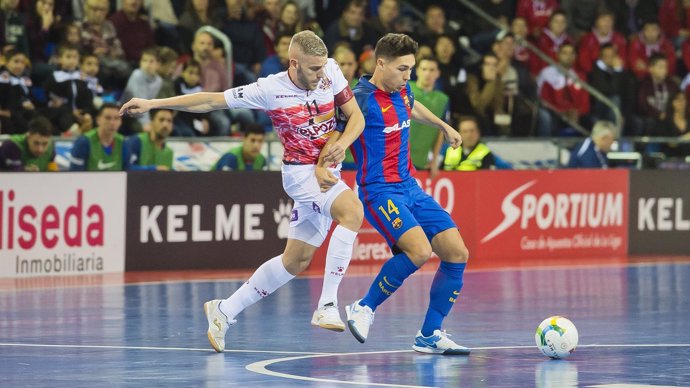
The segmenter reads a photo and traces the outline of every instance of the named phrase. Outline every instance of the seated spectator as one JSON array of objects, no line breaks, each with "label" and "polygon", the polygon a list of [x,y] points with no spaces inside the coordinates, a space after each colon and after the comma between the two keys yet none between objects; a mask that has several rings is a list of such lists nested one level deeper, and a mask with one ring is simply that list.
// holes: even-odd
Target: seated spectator
[{"label": "seated spectator", "polygon": [[529,30],[529,34],[536,38],[540,35],[542,31],[547,25],[552,14],[559,8],[559,4],[557,0],[519,0],[516,11],[516,16],[525,19]]},{"label": "seated spectator", "polygon": [[367,49],[373,49],[377,43],[378,36],[365,25],[366,5],[366,1],[362,0],[350,0],[347,5],[340,18],[327,27],[323,40],[331,53],[337,43],[343,41],[349,43],[356,55],[360,55]]},{"label": "seated spectator", "polygon": [[[589,75],[589,81],[592,87],[598,90],[613,102],[625,116],[631,113],[634,100],[631,98],[634,94],[634,89],[632,85],[633,80],[630,74],[625,70],[623,59],[618,53],[617,49],[612,43],[605,43],[598,49],[599,57]],[[592,98],[592,115],[594,120],[600,120],[615,121],[614,113],[610,108],[597,99]]]},{"label": "seated spectator", "polygon": [[376,36],[381,37],[389,33],[401,32],[396,30],[395,23],[400,14],[400,5],[398,0],[380,0],[377,8],[378,12],[377,17],[369,19],[366,23],[367,26]]},{"label": "seated spectator", "polygon": [[177,61],[179,57],[177,52],[169,47],[161,46],[158,53],[160,61],[160,65],[157,74],[161,77],[162,81],[161,87],[157,97],[155,98],[165,98],[175,96],[174,73],[177,65]]},{"label": "seated spectator", "polygon": [[690,20],[688,17],[690,14],[690,2],[682,0],[662,0],[659,10],[658,18],[661,29],[665,36],[674,41],[676,48],[690,36]]},{"label": "seated spectator", "polygon": [[149,21],[147,17],[141,13],[143,0],[122,0],[122,5],[120,10],[112,14],[109,18],[115,28],[118,38],[122,44],[125,59],[132,64],[137,63],[142,56],[144,49],[152,47],[156,45],[154,34]]},{"label": "seated spectator", "polygon": [[292,36],[288,34],[282,34],[277,37],[274,49],[275,54],[270,56],[265,59],[261,66],[261,70],[258,77],[267,77],[268,75],[275,74],[288,69],[289,65],[289,61],[288,50]]},{"label": "seated spectator", "polygon": [[127,170],[128,166],[128,161],[124,156],[124,137],[118,133],[123,120],[119,114],[119,106],[114,104],[106,103],[99,110],[96,121],[97,127],[78,138],[73,145],[70,158],[70,171],[120,171]]},{"label": "seated spectator", "polygon": [[55,155],[54,145],[51,138],[53,130],[51,122],[44,117],[38,116],[30,121],[28,127],[26,134],[12,136],[9,140],[3,141],[0,147],[0,171],[58,171],[57,165],[54,161]]},{"label": "seated spectator", "polygon": [[331,55],[336,61],[340,67],[344,77],[348,81],[351,88],[354,88],[358,82],[357,72],[358,68],[358,64],[354,52],[346,45],[338,45]]},{"label": "seated spectator", "polygon": [[444,9],[439,4],[430,4],[425,11],[424,25],[420,27],[417,39],[420,45],[424,45],[432,47],[435,45],[439,37],[443,35],[450,37],[452,41],[456,41],[456,33],[448,26]]},{"label": "seated spectator", "polygon": [[495,54],[490,53],[483,56],[481,66],[477,74],[469,74],[467,80],[467,92],[471,104],[483,128],[488,128],[487,133],[494,135],[499,133],[498,123],[494,122],[497,115],[504,115],[503,106],[504,86],[501,77],[498,73],[498,59]]},{"label": "seated spectator", "polygon": [[649,72],[648,68],[651,56],[657,53],[666,57],[667,61],[669,74],[675,75],[675,65],[676,59],[675,54],[675,50],[672,43],[662,35],[659,24],[656,20],[649,20],[644,23],[641,33],[630,41],[629,50],[629,62],[631,70],[639,80],[643,79]]},{"label": "seated spectator", "polygon": [[[408,82],[416,100],[420,102],[435,115],[446,122],[450,122],[449,100],[448,96],[436,88],[436,82],[440,74],[437,60],[432,57],[422,57],[416,65],[418,80]],[[436,126],[425,125],[413,120],[410,124],[410,153],[413,165],[419,170],[430,170],[432,178],[436,177],[442,162],[441,148],[443,143],[443,136]]]},{"label": "seated spectator", "polygon": [[628,57],[627,52],[627,42],[624,36],[613,29],[614,23],[614,14],[609,11],[603,11],[597,17],[593,29],[582,37],[578,47],[578,69],[588,75],[593,70],[595,62],[599,59],[599,55],[601,47],[608,44],[614,48],[618,57],[622,60],[621,64],[623,68],[627,68],[626,61]]},{"label": "seated spectator", "polygon": [[265,139],[265,133],[262,126],[258,125],[250,124],[247,125],[242,145],[232,149],[221,157],[213,168],[213,170],[224,171],[258,171],[266,169],[266,162],[265,157],[260,153]]},{"label": "seated spectator", "polygon": [[572,150],[567,167],[572,168],[608,168],[608,160],[606,155],[610,150],[613,143],[616,137],[617,130],[614,124],[608,121],[598,121],[595,124],[589,137],[580,143]]},{"label": "seated spectator", "polygon": [[17,50],[23,52],[28,55],[31,51],[29,45],[28,34],[25,27],[26,23],[26,18],[23,12],[18,10],[19,1],[15,0],[0,0],[0,47],[3,53],[9,50]]},{"label": "seated spectator", "polygon": [[[536,46],[549,57],[555,61],[557,60],[557,54],[560,47],[564,44],[573,44],[574,42],[571,37],[567,34],[567,16],[561,11],[554,11],[551,16],[547,27],[543,31],[537,40]],[[532,74],[538,74],[548,64],[534,54],[531,58],[530,67]]]},{"label": "seated spectator", "polygon": [[103,103],[103,93],[104,91],[98,76],[100,62],[98,56],[92,53],[87,53],[82,54],[80,67],[82,79],[86,82],[87,86],[91,93],[92,97],[92,101],[95,109],[98,110]]},{"label": "seated spectator", "polygon": [[[209,113],[196,113],[180,111],[176,115],[174,119],[174,128],[173,132],[174,136],[188,137],[192,137],[200,135],[208,135],[210,132]],[[203,91],[200,82],[201,65],[193,59],[184,63],[184,69],[180,77],[174,81],[175,95],[183,95],[197,93]]]},{"label": "seated spectator", "polygon": [[[158,55],[158,48],[153,48],[144,49],[139,62],[139,68],[133,71],[128,81],[120,101],[126,102],[133,98],[139,98],[152,99],[157,97],[162,85],[162,79],[158,74],[160,63]],[[143,129],[147,127],[150,119],[147,115],[143,115],[137,120]]]},{"label": "seated spectator", "polygon": [[285,8],[285,4],[281,6],[282,0],[264,0],[262,4],[256,4],[256,10],[254,13],[254,18],[257,24],[260,28],[263,34],[263,39],[267,57],[268,56],[275,54],[274,48],[279,31],[279,24],[281,16],[281,10]]},{"label": "seated spectator", "polygon": [[441,75],[438,81],[440,89],[447,94],[451,95],[451,89],[462,83],[466,82],[467,75],[460,59],[455,41],[454,42],[451,36],[441,35],[434,44],[434,55],[438,61]]},{"label": "seated spectator", "polygon": [[638,92],[637,107],[636,112],[641,116],[643,124],[642,132],[635,135],[649,135],[653,129],[659,126],[666,118],[666,112],[671,101],[670,97],[675,95],[680,91],[679,87],[674,80],[670,78],[669,73],[670,66],[666,57],[662,54],[653,54],[649,60],[648,74],[639,84]]},{"label": "seated spectator", "polygon": [[167,146],[165,142],[172,132],[174,111],[163,109],[148,111],[150,118],[150,131],[129,136],[125,142],[125,158],[128,162],[128,170],[169,171],[173,169],[173,150]]},{"label": "seated spectator", "polygon": [[536,99],[536,86],[526,66],[515,59],[516,44],[514,34],[503,31],[497,34],[492,49],[498,59],[498,74],[503,85],[502,113],[494,114],[494,125],[500,135],[523,136],[531,135],[532,131],[534,112],[533,106],[530,101]]},{"label": "seated spectator", "polygon": [[605,7],[615,13],[615,30],[620,32],[629,40],[642,31],[644,23],[650,18],[656,18],[658,14],[658,6],[659,0],[637,0],[633,1],[605,0]]},{"label": "seated spectator", "polygon": [[38,80],[36,76],[38,75],[40,79],[50,73],[53,69],[47,65],[51,55],[51,48],[59,41],[59,33],[58,24],[61,19],[60,15],[54,13],[54,0],[35,0],[32,9],[27,14],[26,27],[31,45],[31,49],[30,58],[32,62],[32,78]]},{"label": "seated spectator", "polygon": [[511,24],[510,32],[514,35],[516,42],[514,55],[514,59],[521,64],[528,67],[531,60],[531,51],[527,47],[526,43],[529,41],[530,37],[528,34],[528,28],[525,19],[520,17],[516,17]]},{"label": "seated spectator", "polygon": [[0,100],[5,100],[2,104],[0,114],[3,117],[2,122],[2,133],[12,133],[19,134],[25,132],[29,121],[37,115],[31,91],[33,84],[32,80],[29,75],[28,64],[28,59],[25,53],[15,50],[9,50],[4,54],[5,64],[0,70],[0,90],[2,93]]},{"label": "seated spectator", "polygon": [[117,35],[117,31],[111,21],[107,20],[110,5],[108,0],[86,0],[84,7],[84,20],[80,22],[81,31],[84,48],[95,53],[99,56],[101,68],[101,79],[107,88],[123,89],[132,69],[125,59],[125,56],[122,44]]},{"label": "seated spectator", "polygon": [[566,15],[568,19],[568,33],[575,42],[579,42],[584,35],[592,30],[598,15],[605,7],[602,3],[602,0],[559,0],[560,4],[560,8]]},{"label": "seated spectator", "polygon": [[589,96],[587,92],[582,86],[580,79],[586,79],[573,68],[576,58],[574,45],[565,42],[560,48],[558,54],[558,66],[548,66],[541,71],[537,80],[539,98],[548,106],[539,109],[539,122],[537,128],[538,135],[547,137],[558,136],[560,132],[567,124],[561,123],[561,119],[552,114],[551,109],[563,115],[573,122],[579,122],[580,118],[589,112]]},{"label": "seated spectator", "polygon": [[179,19],[180,33],[181,40],[180,45],[183,53],[189,53],[189,48],[192,44],[195,32],[200,28],[207,25],[215,26],[220,24],[213,12],[216,0],[187,0],[185,9]]},{"label": "seated spectator", "polygon": [[465,116],[460,118],[458,129],[463,139],[462,146],[455,149],[449,147],[446,151],[444,161],[443,169],[447,171],[474,171],[482,169],[491,169],[495,168],[495,157],[487,146],[480,141],[481,137],[481,131],[478,122],[475,118],[469,116]]},{"label": "seated spectator", "polygon": [[233,44],[232,59],[234,66],[234,76],[233,85],[238,86],[245,85],[256,81],[262,63],[266,57],[266,53],[264,45],[263,36],[257,24],[249,18],[244,9],[242,0],[226,0],[227,8],[227,13],[222,25],[221,29]]},{"label": "seated spectator", "polygon": [[[665,120],[658,126],[654,127],[650,134],[651,136],[660,137],[666,137],[673,139],[690,140],[690,112],[688,112],[687,99],[686,94],[680,91],[671,96],[671,103],[669,105]],[[690,156],[690,144],[681,144],[671,142],[661,145],[660,150],[667,156],[684,158]]]},{"label": "seated spectator", "polygon": [[57,133],[67,136],[77,136],[82,134],[82,130],[91,129],[93,116],[96,110],[93,104],[93,96],[78,67],[81,55],[76,47],[69,45],[61,45],[58,49],[58,67],[45,82],[43,86],[48,101],[45,110],[46,117],[56,124]]}]

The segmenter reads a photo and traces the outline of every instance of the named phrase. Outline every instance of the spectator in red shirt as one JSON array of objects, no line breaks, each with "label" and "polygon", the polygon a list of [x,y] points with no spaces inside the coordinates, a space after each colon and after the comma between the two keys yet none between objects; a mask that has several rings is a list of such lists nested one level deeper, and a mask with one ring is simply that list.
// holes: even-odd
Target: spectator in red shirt
[{"label": "spectator in red shirt", "polygon": [[666,37],[676,42],[676,47],[690,36],[690,1],[686,0],[664,0],[661,4],[658,15],[659,23]]},{"label": "spectator in red shirt", "polygon": [[580,42],[578,50],[578,69],[584,73],[588,74],[592,71],[594,63],[598,60],[601,46],[605,44],[611,44],[616,50],[617,55],[623,59],[622,67],[626,67],[625,61],[628,57],[627,52],[627,42],[624,36],[613,29],[615,20],[614,14],[609,11],[603,11],[597,17],[592,31],[584,35]]},{"label": "spectator in red shirt", "polygon": [[541,33],[543,29],[547,24],[553,12],[555,12],[559,7],[558,0],[519,0],[517,8],[516,16],[524,18],[527,22],[531,35],[538,37]]},{"label": "spectator in red shirt", "polygon": [[[573,67],[576,59],[575,47],[570,43],[561,44],[558,54],[558,66],[549,66],[543,69],[537,78],[538,94],[541,100],[557,112],[566,116],[570,121],[578,122],[581,117],[589,112],[589,96],[586,90],[582,88],[581,81],[585,76],[575,71]],[[539,136],[557,136],[564,126],[557,117],[548,110],[542,107],[539,112],[539,121],[537,130]]]},{"label": "spectator in red shirt", "polygon": [[[548,27],[544,28],[542,33],[537,40],[537,47],[556,62],[557,54],[561,46],[566,43],[573,44],[574,42],[567,33],[567,17],[563,11],[555,11],[551,16],[549,20]],[[530,66],[532,74],[537,74],[548,64],[535,55],[532,59]]]},{"label": "spectator in red shirt", "polygon": [[629,63],[632,71],[638,79],[643,79],[648,73],[648,66],[649,58],[655,53],[659,53],[665,56],[667,59],[669,74],[675,75],[675,51],[672,43],[663,36],[658,21],[654,20],[649,20],[644,23],[641,33],[630,42],[629,51]]}]

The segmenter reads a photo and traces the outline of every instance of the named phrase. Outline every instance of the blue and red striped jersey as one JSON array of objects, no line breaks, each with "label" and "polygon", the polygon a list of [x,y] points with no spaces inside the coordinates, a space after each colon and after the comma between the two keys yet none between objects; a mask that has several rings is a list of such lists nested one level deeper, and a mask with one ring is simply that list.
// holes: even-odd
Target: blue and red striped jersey
[{"label": "blue and red striped jersey", "polygon": [[409,135],[411,112],[414,102],[414,96],[408,83],[401,91],[389,93],[378,88],[368,80],[372,76],[362,76],[358,84],[353,91],[365,119],[365,127],[361,136],[352,144],[351,149],[355,162],[358,168],[357,183],[361,186],[374,183],[395,183],[404,181],[410,178],[415,171],[410,154]]}]

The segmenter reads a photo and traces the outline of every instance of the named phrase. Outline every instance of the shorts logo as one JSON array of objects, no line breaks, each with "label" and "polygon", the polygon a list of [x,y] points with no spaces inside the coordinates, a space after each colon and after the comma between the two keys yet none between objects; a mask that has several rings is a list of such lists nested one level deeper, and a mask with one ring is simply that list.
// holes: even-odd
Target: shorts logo
[{"label": "shorts logo", "polygon": [[298,220],[299,219],[298,214],[298,210],[293,208],[290,221],[293,222]]},{"label": "shorts logo", "polygon": [[315,212],[320,214],[321,212],[321,210],[318,204],[314,202],[312,203],[312,207]]},{"label": "shorts logo", "polygon": [[402,220],[398,217],[392,221],[392,225],[394,229],[399,229],[402,225],[403,224]]}]

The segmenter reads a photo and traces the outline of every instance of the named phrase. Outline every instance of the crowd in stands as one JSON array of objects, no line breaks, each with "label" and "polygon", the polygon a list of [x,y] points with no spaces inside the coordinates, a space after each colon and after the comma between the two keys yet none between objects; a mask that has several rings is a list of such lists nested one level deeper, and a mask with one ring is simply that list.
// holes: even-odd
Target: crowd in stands
[{"label": "crowd in stands", "polygon": [[[583,136],[573,129],[578,126],[590,129],[598,120],[616,121],[611,108],[588,93],[581,83],[586,80],[623,112],[623,125],[618,136],[656,136],[690,139],[688,100],[690,89],[690,0],[476,0],[472,3],[501,23],[500,29],[453,0],[424,1],[374,0],[325,1],[317,0],[0,0],[0,134],[21,135],[30,130],[30,122],[40,116],[50,121],[53,136],[94,138],[103,108],[135,98],[159,98],[202,91],[219,92],[288,69],[287,47],[293,34],[308,28],[321,36],[353,88],[361,74],[372,73],[376,62],[372,51],[379,38],[388,32],[407,33],[421,43],[412,87],[426,104],[438,105],[436,113],[458,126],[462,117],[469,116],[485,136],[527,137]],[[184,137],[240,135],[240,129],[259,126],[271,132],[270,119],[260,111],[228,110],[204,114],[174,113],[169,134]],[[443,169],[443,151],[438,131],[427,137],[414,132],[430,129],[418,127],[410,130],[425,144],[414,162],[418,168]],[[123,136],[138,136],[152,131],[153,119],[148,116],[121,118],[117,132]],[[688,157],[688,147],[682,145],[660,149],[672,155]],[[552,66],[526,47],[528,41],[556,63]]]}]

